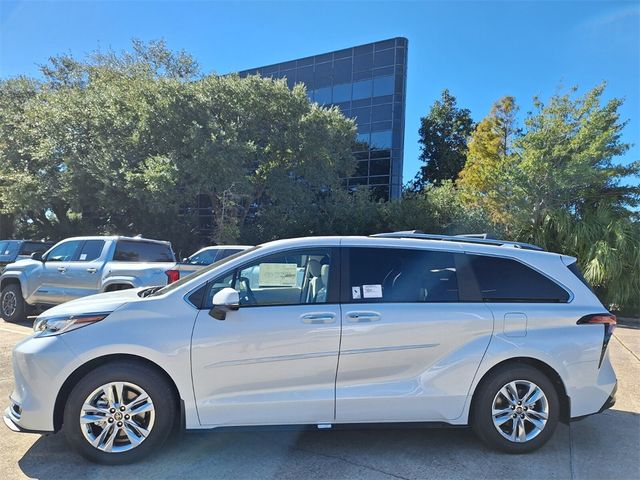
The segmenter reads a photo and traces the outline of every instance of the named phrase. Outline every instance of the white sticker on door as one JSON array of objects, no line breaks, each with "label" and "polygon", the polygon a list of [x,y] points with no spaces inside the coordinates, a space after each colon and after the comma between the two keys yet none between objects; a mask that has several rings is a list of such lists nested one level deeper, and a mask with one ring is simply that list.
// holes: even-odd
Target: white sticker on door
[{"label": "white sticker on door", "polygon": [[352,299],[360,299],[361,297],[361,293],[360,286],[352,286]]},{"label": "white sticker on door", "polygon": [[382,287],[379,283],[375,285],[364,285],[362,286],[363,292],[363,298],[382,298]]}]

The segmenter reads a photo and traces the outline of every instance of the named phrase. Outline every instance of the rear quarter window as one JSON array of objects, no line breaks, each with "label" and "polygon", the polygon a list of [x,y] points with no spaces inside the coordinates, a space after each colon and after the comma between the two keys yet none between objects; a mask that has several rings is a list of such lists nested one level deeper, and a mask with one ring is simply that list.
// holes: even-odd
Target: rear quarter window
[{"label": "rear quarter window", "polygon": [[114,261],[133,262],[175,262],[175,257],[170,245],[164,244],[154,243],[139,241],[118,241],[114,255]]},{"label": "rear quarter window", "polygon": [[570,299],[567,291],[550,279],[531,268],[515,260],[503,258],[477,255],[469,255],[471,265],[479,286],[483,300],[487,302],[502,303],[565,303]]},{"label": "rear quarter window", "polygon": [[584,276],[581,271],[576,262],[573,263],[567,267],[585,286],[586,286],[592,291],[594,290],[593,289]]}]

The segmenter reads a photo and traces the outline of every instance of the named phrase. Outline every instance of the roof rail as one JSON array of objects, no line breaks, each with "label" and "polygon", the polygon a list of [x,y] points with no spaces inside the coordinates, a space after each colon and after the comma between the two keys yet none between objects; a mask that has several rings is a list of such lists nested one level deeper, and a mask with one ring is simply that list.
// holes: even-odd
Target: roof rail
[{"label": "roof rail", "polygon": [[386,233],[382,233],[371,235],[371,237],[396,238],[407,238],[433,240],[447,241],[464,243],[479,244],[510,247],[523,249],[527,250],[544,251],[544,249],[536,245],[520,242],[509,241],[492,238],[487,234],[472,234],[450,235],[431,234],[418,230],[412,230],[408,231],[401,231]]}]

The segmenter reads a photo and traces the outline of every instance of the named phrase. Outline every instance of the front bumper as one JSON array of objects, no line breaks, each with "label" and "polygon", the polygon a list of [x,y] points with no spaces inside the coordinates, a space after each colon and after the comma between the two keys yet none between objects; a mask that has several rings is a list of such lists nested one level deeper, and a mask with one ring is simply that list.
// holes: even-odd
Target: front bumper
[{"label": "front bumper", "polygon": [[54,413],[57,396],[64,382],[74,367],[76,360],[75,356],[59,336],[54,337],[28,338],[14,347],[13,356],[14,390],[10,397],[11,405],[4,411],[4,422],[11,430],[18,431],[43,433],[54,431]]}]

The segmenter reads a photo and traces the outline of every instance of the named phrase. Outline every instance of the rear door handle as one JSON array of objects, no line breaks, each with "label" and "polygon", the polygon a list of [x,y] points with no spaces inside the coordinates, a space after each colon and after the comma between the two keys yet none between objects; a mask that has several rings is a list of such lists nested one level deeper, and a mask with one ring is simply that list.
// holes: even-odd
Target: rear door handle
[{"label": "rear door handle", "polygon": [[58,266],[57,270],[62,273],[64,273],[66,271],[66,267],[61,267],[63,266],[59,267]]},{"label": "rear door handle", "polygon": [[90,267],[86,269],[87,272],[92,273],[96,273],[97,269],[95,268]]},{"label": "rear door handle", "polygon": [[315,313],[303,314],[301,317],[302,322],[308,324],[327,324],[335,322],[335,314],[331,313],[327,313],[321,312],[323,313]]},{"label": "rear door handle", "polygon": [[376,312],[350,312],[346,314],[348,320],[352,322],[367,322],[378,321],[382,318],[380,314]]}]

